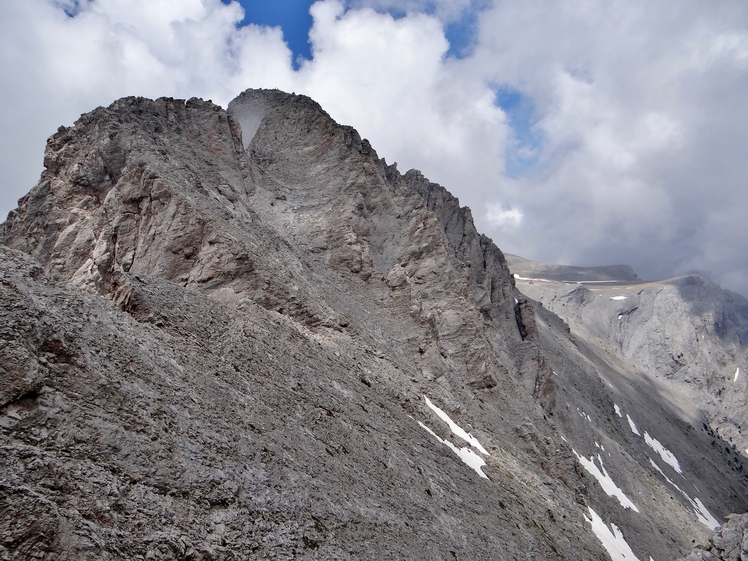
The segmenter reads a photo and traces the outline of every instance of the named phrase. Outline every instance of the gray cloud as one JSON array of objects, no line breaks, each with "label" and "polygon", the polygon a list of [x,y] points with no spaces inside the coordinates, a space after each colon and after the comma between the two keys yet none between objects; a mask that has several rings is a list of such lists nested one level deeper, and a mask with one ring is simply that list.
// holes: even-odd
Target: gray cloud
[{"label": "gray cloud", "polygon": [[[594,2],[497,2],[491,7],[474,2],[359,0],[348,4],[325,0],[313,5],[312,57],[295,72],[280,30],[249,26],[237,29],[241,8],[214,0],[100,0],[80,3],[80,13],[71,19],[54,0],[7,0],[0,24],[0,71],[5,78],[0,94],[5,110],[0,118],[0,213],[5,214],[39,177],[44,141],[60,124],[70,125],[79,114],[125,95],[203,97],[224,104],[247,87],[273,87],[310,94],[341,122],[356,126],[389,161],[397,160],[403,170],[413,166],[450,189],[472,208],[479,228],[492,236],[501,248],[537,260],[582,264],[629,263],[644,277],[660,277],[700,270],[725,286],[748,295],[748,231],[746,227],[748,160],[744,154],[748,139],[748,6],[743,1],[654,3],[641,0]],[[480,4],[482,9],[474,51],[461,61],[450,56],[443,29]],[[510,107],[496,105],[498,91],[510,91],[533,110],[518,120]],[[406,17],[392,18],[386,9],[406,11]]]},{"label": "gray cloud", "polygon": [[748,85],[748,11],[741,2],[723,2],[707,7],[697,2],[678,3],[612,2],[589,4],[533,2],[534,11],[521,4],[499,3],[483,21],[481,45],[472,62],[486,78],[507,83],[532,97],[538,108],[537,128],[542,137],[541,168],[521,181],[506,197],[523,213],[522,226],[493,232],[503,246],[533,258],[581,263],[629,262],[645,277],[659,277],[699,270],[730,287],[748,294],[748,257],[743,250],[748,239],[741,217],[748,209],[744,185],[748,161],[742,154],[748,138],[748,99],[742,94]]}]

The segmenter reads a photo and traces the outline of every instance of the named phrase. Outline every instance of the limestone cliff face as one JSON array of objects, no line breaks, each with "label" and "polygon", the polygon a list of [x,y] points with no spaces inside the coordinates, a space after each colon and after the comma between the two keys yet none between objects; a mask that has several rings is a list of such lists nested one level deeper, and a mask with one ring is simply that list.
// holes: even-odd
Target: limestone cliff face
[{"label": "limestone cliff face", "polygon": [[233,131],[225,112],[218,107],[201,101],[150,100],[127,98],[83,116],[73,127],[60,129],[48,142],[44,163],[46,169],[39,184],[20,204],[5,223],[6,242],[10,246],[24,249],[41,262],[54,278],[94,287],[104,294],[113,288],[120,272],[155,274],[180,283],[208,282],[200,275],[199,252],[215,236],[210,223],[214,212],[222,217],[231,213],[237,201],[247,196],[243,179],[240,136],[236,125]]},{"label": "limestone cliff face", "polygon": [[[199,287],[228,299],[245,297],[311,324],[337,328],[356,317],[366,324],[355,298],[347,302],[329,289],[341,290],[341,271],[369,290],[386,290],[388,297],[409,313],[402,326],[423,377],[433,380],[452,370],[472,384],[495,385],[493,372],[514,364],[534,380],[535,368],[524,356],[535,352],[533,343],[523,344],[515,324],[513,288],[504,257],[494,244],[475,230],[469,211],[442,187],[429,182],[416,170],[401,176],[394,166],[387,166],[353,128],[337,125],[312,99],[277,92],[249,91],[232,102],[228,112],[203,101],[125,99],[83,117],[74,127],[60,130],[49,142],[45,159],[47,166],[40,183],[5,223],[6,244],[34,255],[54,278],[128,300],[132,276],[155,276],[189,287]],[[484,330],[485,321],[502,327],[498,330]],[[241,122],[248,131],[244,139]]]},{"label": "limestone cliff face", "polygon": [[[748,510],[746,482],[714,447],[667,403],[641,389],[631,363],[569,333],[567,324],[517,293],[502,251],[475,230],[469,209],[414,169],[402,175],[350,127],[337,124],[309,97],[249,89],[224,109],[200,100],[126,98],[87,114],[49,139],[42,178],[3,225],[0,282],[0,558],[177,559],[316,558],[323,559],[601,559],[606,555],[595,515],[618,526],[639,559],[675,557],[706,536],[707,516]],[[683,479],[614,413],[622,407],[678,456]],[[632,509],[610,492],[608,477],[638,508]]]}]

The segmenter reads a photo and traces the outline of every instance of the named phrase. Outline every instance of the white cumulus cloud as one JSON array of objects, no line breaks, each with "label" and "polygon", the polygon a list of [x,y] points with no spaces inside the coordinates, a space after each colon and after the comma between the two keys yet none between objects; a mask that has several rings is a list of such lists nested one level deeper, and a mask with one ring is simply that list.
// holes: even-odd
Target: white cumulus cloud
[{"label": "white cumulus cloud", "polygon": [[[0,25],[0,97],[6,110],[0,116],[0,214],[6,214],[39,177],[45,139],[61,124],[70,125],[80,114],[125,95],[203,97],[224,105],[247,87],[275,87],[312,96],[338,121],[355,126],[389,162],[397,161],[403,171],[415,166],[473,208],[477,225],[503,249],[536,260],[586,264],[630,263],[643,278],[701,270],[726,286],[748,294],[748,230],[743,227],[748,206],[746,143],[748,136],[748,3],[726,0],[707,5],[697,0],[683,0],[678,6],[635,0],[613,0],[603,3],[543,0],[529,2],[349,0],[321,0],[312,6],[313,26],[310,33],[313,58],[295,69],[281,29],[251,25],[237,27],[243,16],[240,5],[216,0],[5,0]],[[480,11],[470,53],[463,58],[452,57],[445,29]],[[519,119],[510,105],[498,106],[497,93],[510,91],[530,109]]]},{"label": "white cumulus cloud", "polygon": [[504,205],[496,203],[492,203],[488,205],[486,217],[489,223],[500,229],[508,227],[517,227],[521,224],[523,216],[522,212],[519,209],[513,208],[509,205]]}]

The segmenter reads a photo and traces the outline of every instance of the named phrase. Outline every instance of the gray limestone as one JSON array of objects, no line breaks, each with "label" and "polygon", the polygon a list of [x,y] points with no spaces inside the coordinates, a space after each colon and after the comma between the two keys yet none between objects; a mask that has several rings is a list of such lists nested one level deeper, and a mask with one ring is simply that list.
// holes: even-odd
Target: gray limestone
[{"label": "gray limestone", "polygon": [[[709,538],[693,499],[721,521],[728,513],[748,510],[748,485],[718,436],[707,435],[652,390],[630,359],[581,336],[560,318],[519,293],[501,250],[475,230],[469,208],[414,169],[402,175],[350,127],[338,125],[309,97],[249,89],[224,109],[200,100],[126,98],[92,112],[49,138],[42,178],[4,222],[0,256],[0,559],[604,559],[605,549],[589,524],[590,508],[619,529],[640,560],[676,558]],[[682,477],[614,412],[614,406],[630,414],[681,461]],[[598,455],[604,471],[640,510],[623,509],[580,461]],[[426,397],[486,450],[468,444],[426,403]],[[486,464],[474,470],[455,454],[460,448]]]},{"label": "gray limestone", "polygon": [[729,516],[723,525],[710,535],[707,544],[698,544],[689,555],[683,558],[683,561],[740,561],[748,558],[748,514],[738,515],[734,514]]}]

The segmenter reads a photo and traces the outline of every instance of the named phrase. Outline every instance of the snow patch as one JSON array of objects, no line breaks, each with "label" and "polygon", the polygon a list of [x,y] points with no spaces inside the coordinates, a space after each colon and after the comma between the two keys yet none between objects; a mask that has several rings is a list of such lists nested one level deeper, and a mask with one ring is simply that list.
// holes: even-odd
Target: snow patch
[{"label": "snow patch", "polygon": [[[550,279],[540,278],[532,278],[522,277],[518,275],[515,272],[514,277],[516,280],[529,281],[552,282],[557,282],[559,281],[554,281]],[[564,282],[566,281],[562,281],[560,282]]]},{"label": "snow patch", "polygon": [[737,382],[738,378],[740,374],[740,370],[739,366],[736,370],[735,375],[734,373],[734,378],[733,382]]},{"label": "snow patch", "polygon": [[615,300],[618,301],[627,299],[627,296],[624,296],[620,295],[618,296],[614,296],[610,297],[611,300]]},{"label": "snow patch", "polygon": [[696,514],[700,522],[712,530],[715,529],[721,525],[712,515],[706,508],[698,497],[692,500],[693,503],[696,509]]},{"label": "snow patch", "polygon": [[651,465],[663,476],[665,480],[684,496],[691,505],[698,520],[710,529],[712,530],[721,525],[713,516],[705,507],[699,498],[691,499],[691,497],[676,485],[673,481],[669,479],[656,463],[650,458]]},{"label": "snow patch", "polygon": [[581,456],[572,448],[573,452],[582,466],[584,467],[586,471],[596,478],[605,492],[612,497],[616,497],[621,505],[626,509],[631,509],[636,512],[640,511],[634,504],[616,484],[604,468],[601,456],[598,453],[597,457],[600,467],[595,463],[594,456],[591,456],[589,460]]},{"label": "snow patch", "polygon": [[481,468],[486,465],[485,461],[468,446],[461,448],[459,448],[449,441],[441,438],[428,427],[420,421],[417,423],[440,442],[446,445],[467,465],[471,468],[481,477],[485,479],[489,479]]},{"label": "snow patch", "polygon": [[682,476],[683,474],[678,461],[674,454],[664,447],[660,442],[653,438],[645,431],[644,435],[644,439],[647,445],[649,445],[653,450],[659,454],[663,461],[669,465],[678,473]]},{"label": "snow patch", "polygon": [[628,414],[626,416],[630,427],[632,432],[640,437],[641,435],[636,426],[634,422]]},{"label": "snow patch", "polygon": [[592,508],[588,506],[589,513],[591,518],[584,517],[586,521],[590,523],[593,531],[600,540],[613,561],[639,561],[625,540],[621,531],[615,524],[611,523],[611,530],[597,513]]},{"label": "snow patch", "polygon": [[687,494],[683,491],[671,480],[667,476],[657,464],[649,457],[650,464],[664,477],[666,481],[682,494],[688,498]]},{"label": "snow patch", "polygon": [[475,448],[483,454],[487,456],[489,455],[485,448],[481,445],[477,439],[457,425],[448,415],[448,414],[432,403],[428,397],[424,396],[427,405],[444,421],[448,424],[452,433],[459,437]]},{"label": "snow patch", "polygon": [[620,409],[618,405],[614,403],[614,410],[617,415],[618,416],[622,418],[622,414]]}]

